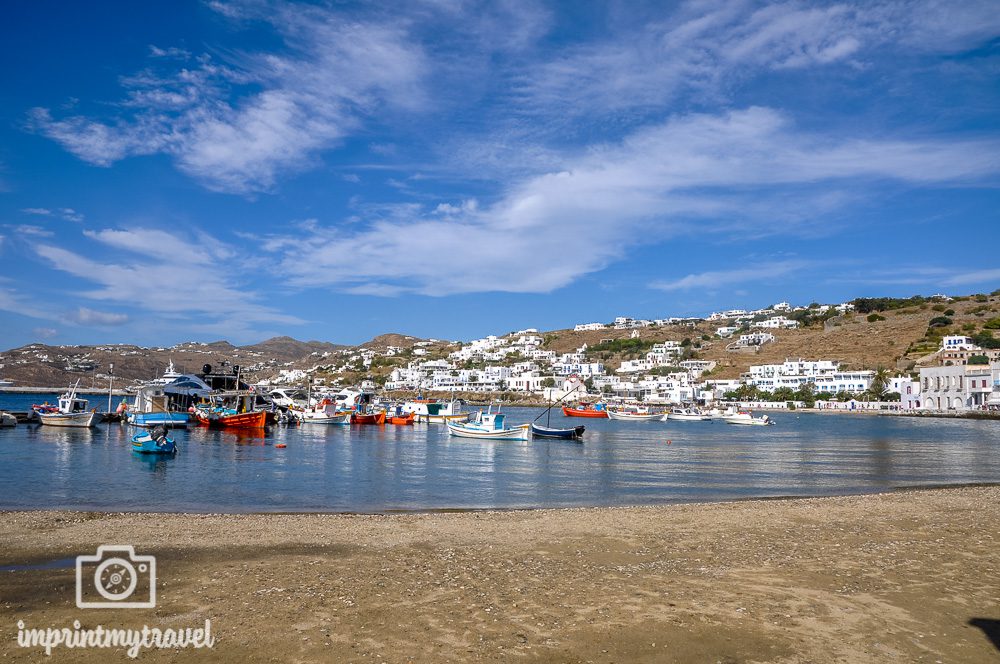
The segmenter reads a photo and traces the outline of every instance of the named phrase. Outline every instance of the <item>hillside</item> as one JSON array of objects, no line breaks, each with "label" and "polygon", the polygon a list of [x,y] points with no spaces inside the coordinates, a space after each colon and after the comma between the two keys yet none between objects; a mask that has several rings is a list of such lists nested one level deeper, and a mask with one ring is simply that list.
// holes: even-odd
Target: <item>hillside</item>
[{"label": "hillside", "polygon": [[[618,368],[623,360],[641,357],[652,344],[669,340],[682,342],[686,339],[689,356],[718,362],[711,376],[722,379],[736,378],[753,364],[779,363],[790,357],[838,360],[848,368],[869,369],[880,367],[911,371],[922,362],[934,362],[932,354],[940,345],[940,338],[945,334],[986,335],[1000,332],[1000,289],[992,294],[957,297],[948,301],[925,298],[864,300],[863,311],[821,320],[815,317],[800,329],[769,330],[777,340],[755,349],[734,352],[725,348],[733,339],[719,339],[714,332],[723,322],[702,322],[621,330],[607,329],[592,331],[555,330],[542,333],[545,349],[564,354],[587,344],[589,361],[602,361],[611,372]],[[124,344],[97,346],[55,346],[32,344],[0,353],[0,377],[13,380],[19,386],[64,386],[81,377],[83,386],[106,387],[108,368],[113,362],[116,385],[159,377],[170,361],[181,371],[199,371],[205,363],[218,368],[240,364],[253,379],[266,379],[287,368],[306,369],[335,362],[323,359],[353,348],[373,350],[378,355],[367,372],[362,365],[342,376],[348,382],[387,375],[392,369],[417,359],[443,358],[458,346],[449,341],[427,340],[390,332],[354,348],[322,341],[300,341],[285,335],[240,348],[222,340],[209,343],[187,342],[167,348],[147,348]],[[594,347],[606,340],[628,340],[635,335],[638,340],[630,350],[612,352]],[[391,346],[403,351],[391,358],[382,355]]]}]

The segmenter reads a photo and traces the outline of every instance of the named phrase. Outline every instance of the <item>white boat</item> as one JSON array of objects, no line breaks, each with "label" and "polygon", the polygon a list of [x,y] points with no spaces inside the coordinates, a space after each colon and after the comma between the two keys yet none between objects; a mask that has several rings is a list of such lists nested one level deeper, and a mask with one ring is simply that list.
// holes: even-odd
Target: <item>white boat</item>
[{"label": "white boat", "polygon": [[456,422],[454,423],[468,422],[470,414],[462,412],[462,406],[460,401],[452,401],[446,402],[433,399],[418,399],[405,402],[402,407],[404,413],[414,413],[416,422],[437,423]]},{"label": "white boat", "polygon": [[510,428],[505,427],[505,415],[500,413],[484,412],[480,411],[473,420],[465,423],[446,420],[445,422],[451,435],[460,437],[490,440],[511,440],[528,441],[532,425],[525,424]]},{"label": "white boat", "polygon": [[678,421],[706,421],[712,419],[710,416],[704,415],[696,409],[692,408],[673,408],[670,412],[663,416],[663,421],[671,420]]},{"label": "white boat", "polygon": [[608,409],[607,412],[609,419],[617,420],[640,421],[647,421],[660,420],[662,417],[662,413],[653,413],[648,411],[648,409],[626,410]]},{"label": "white boat", "polygon": [[11,414],[6,412],[0,411],[0,428],[9,427],[15,427],[17,424],[17,420],[15,416]]},{"label": "white boat", "polygon": [[76,397],[76,391],[80,380],[66,393],[59,398],[58,407],[32,406],[43,425],[67,427],[91,427],[96,423],[98,416],[96,409],[87,410],[88,400]]},{"label": "white boat", "polygon": [[322,399],[315,407],[303,408],[289,407],[288,414],[302,423],[319,424],[340,424],[349,425],[351,422],[351,411],[344,411],[338,410],[338,406],[332,399]]},{"label": "white boat", "polygon": [[286,408],[290,407],[301,408],[305,408],[308,406],[315,405],[316,401],[309,396],[305,391],[295,388],[274,388],[267,395],[275,406]]},{"label": "white boat", "polygon": [[773,425],[774,423],[767,414],[759,417],[754,417],[750,412],[738,412],[730,415],[726,415],[723,419],[728,424],[763,426]]},{"label": "white boat", "polygon": [[1,379],[0,380],[0,388],[13,386],[13,382],[9,380]]}]

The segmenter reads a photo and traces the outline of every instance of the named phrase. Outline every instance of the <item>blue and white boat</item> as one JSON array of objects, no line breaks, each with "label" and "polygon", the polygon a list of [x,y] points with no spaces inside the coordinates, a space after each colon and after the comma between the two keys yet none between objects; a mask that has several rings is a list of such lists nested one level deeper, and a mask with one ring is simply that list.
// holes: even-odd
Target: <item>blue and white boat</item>
[{"label": "blue and white boat", "polygon": [[165,427],[159,426],[147,432],[141,432],[133,435],[131,439],[133,452],[144,454],[155,454],[172,455],[176,453],[177,449],[175,441],[167,436]]},{"label": "blue and white boat", "polygon": [[490,440],[513,440],[528,441],[531,430],[531,424],[524,424],[509,428],[505,426],[505,415],[499,412],[493,413],[491,407],[488,412],[479,412],[474,419],[466,423],[446,421],[450,434],[454,436]]}]

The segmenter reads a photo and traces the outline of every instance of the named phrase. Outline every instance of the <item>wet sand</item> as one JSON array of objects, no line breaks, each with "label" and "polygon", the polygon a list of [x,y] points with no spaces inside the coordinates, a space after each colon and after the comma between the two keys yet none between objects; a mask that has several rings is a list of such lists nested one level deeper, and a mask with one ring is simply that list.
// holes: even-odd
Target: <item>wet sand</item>
[{"label": "wet sand", "polygon": [[[93,553],[100,543],[135,544],[138,553],[157,556],[158,600],[156,609],[77,609],[74,568],[0,571],[0,652],[5,661],[39,661],[42,651],[17,647],[17,620],[31,627],[72,626],[73,620],[112,627],[190,627],[210,619],[217,640],[212,651],[142,651],[142,661],[409,662],[476,661],[499,662],[1000,662],[1000,617],[1000,487],[968,487],[859,496],[650,507],[387,515],[180,515],[20,512],[0,514],[0,566],[39,563]],[[129,661],[123,650],[56,650],[50,661]]]}]

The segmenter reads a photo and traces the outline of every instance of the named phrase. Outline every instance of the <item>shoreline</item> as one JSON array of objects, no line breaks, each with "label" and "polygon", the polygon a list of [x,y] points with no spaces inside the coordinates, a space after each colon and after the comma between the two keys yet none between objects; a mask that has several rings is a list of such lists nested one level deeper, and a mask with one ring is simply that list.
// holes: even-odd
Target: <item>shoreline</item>
[{"label": "shoreline", "polygon": [[302,510],[266,511],[256,510],[236,512],[212,511],[132,511],[117,509],[77,508],[60,506],[56,507],[0,507],[0,520],[8,515],[29,514],[142,516],[150,517],[175,516],[210,517],[281,516],[375,517],[386,516],[413,516],[447,514],[492,514],[556,512],[571,512],[591,510],[614,510],[659,509],[680,506],[707,506],[720,504],[814,500],[942,491],[981,488],[1000,488],[1000,482],[965,482],[952,484],[905,485],[886,489],[852,493],[804,494],[789,494],[727,498],[716,500],[702,499],[680,500],[658,503],[594,505],[495,507],[464,507],[396,508],[368,511]]},{"label": "shoreline", "polygon": [[[196,655],[209,661],[462,662],[466,661],[597,662],[779,661],[783,662],[996,661],[1000,643],[990,642],[1000,622],[995,574],[1000,565],[1000,485],[912,489],[865,495],[625,507],[370,515],[304,514],[178,514],[27,511],[0,513],[0,567],[35,562],[44,566],[0,573],[0,647],[8,661],[36,661],[41,651],[17,647],[12,626],[20,619],[31,627],[71,625],[74,619],[122,626],[181,627],[210,621],[218,643]],[[74,605],[74,568],[57,567],[106,543],[135,544],[137,554],[157,556],[157,608],[83,612]],[[79,650],[73,661],[128,661],[123,651]],[[152,650],[141,655],[151,661],[175,661],[176,652]]]}]

